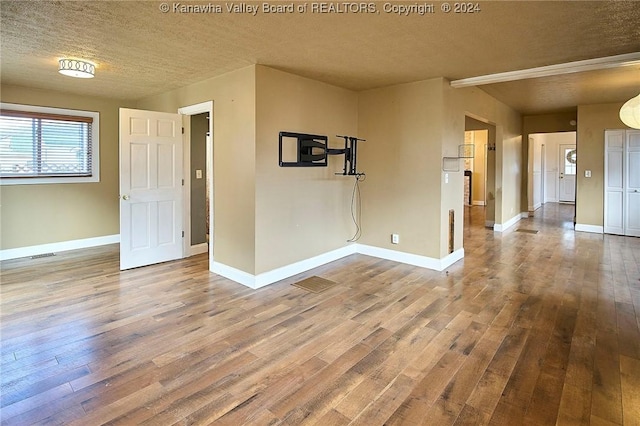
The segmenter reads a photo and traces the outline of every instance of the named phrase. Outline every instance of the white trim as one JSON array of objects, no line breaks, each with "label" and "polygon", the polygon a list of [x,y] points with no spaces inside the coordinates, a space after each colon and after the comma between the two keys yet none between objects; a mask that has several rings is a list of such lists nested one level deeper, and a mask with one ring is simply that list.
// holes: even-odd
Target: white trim
[{"label": "white trim", "polygon": [[245,286],[256,289],[307,271],[325,264],[353,254],[362,254],[434,270],[441,271],[447,268],[464,257],[464,249],[460,249],[443,258],[439,259],[360,244],[353,244],[323,254],[257,275],[251,274],[218,262],[214,262],[210,270],[215,273]]},{"label": "white trim", "polygon": [[353,244],[317,256],[288,265],[257,275],[251,274],[221,263],[214,261],[210,270],[217,274],[254,289],[262,287],[312,269],[355,253],[357,245]]},{"label": "white trim", "polygon": [[206,243],[195,244],[197,245],[191,245],[189,249],[189,256],[192,256],[204,253],[207,253],[209,248],[208,243],[204,242]]},{"label": "white trim", "polygon": [[357,251],[358,253],[371,256],[430,269],[438,271],[442,271],[464,257],[464,249],[460,249],[441,259],[438,259],[425,256],[408,253],[382,248],[360,244],[358,244]]},{"label": "white trim", "polygon": [[267,285],[298,274],[350,255],[357,253],[357,244],[352,244],[347,246],[304,260],[260,274],[255,277],[255,288],[259,288]]},{"label": "white trim", "polygon": [[255,276],[251,274],[232,267],[215,261],[210,265],[210,271],[233,281],[248,287],[255,289]]},{"label": "white trim", "polygon": [[185,115],[196,115],[201,113],[210,112],[213,108],[213,101],[207,101],[201,103],[183,107],[178,108],[178,113]]},{"label": "white trim", "polygon": [[540,202],[532,206],[530,205],[528,208],[529,212],[533,212],[540,208],[542,206],[542,202],[541,204]]},{"label": "white trim", "polygon": [[[506,222],[502,224],[497,224],[499,223],[494,224],[494,231],[497,232],[503,232],[515,225],[518,222],[522,219],[524,213],[521,213],[517,215],[510,219]],[[528,212],[526,214],[528,218]]]},{"label": "white trim", "polygon": [[576,224],[575,227],[575,231],[602,234],[604,233],[604,229],[603,226],[592,225],[584,224]]},{"label": "white trim", "polygon": [[640,53],[636,52],[633,53],[597,58],[552,65],[486,75],[462,79],[451,81],[450,85],[455,88],[459,88],[519,80],[559,75],[573,73],[630,66],[634,66],[640,64]]},{"label": "white trim", "polygon": [[486,204],[486,202],[485,201],[481,201],[473,200],[472,203],[473,206],[485,206]]},{"label": "white trim", "polygon": [[53,243],[10,249],[0,250],[0,260],[6,260],[32,256],[47,253],[51,253],[99,246],[118,243],[120,242],[120,235],[118,234],[113,235],[97,237]]},{"label": "white trim", "polygon": [[[184,187],[183,208],[185,213],[183,219],[183,227],[187,230],[191,230],[191,179],[192,175],[191,170],[191,129],[189,123],[188,130],[183,138],[183,172],[185,183]],[[190,116],[205,113],[209,113],[207,145],[207,156],[213,156],[213,147],[211,143],[213,139],[213,101],[206,101],[200,103],[178,108],[178,113],[184,116]],[[213,178],[214,174],[207,166],[206,174],[209,184],[209,204],[207,207],[209,210],[209,232],[212,244],[215,240],[214,225],[214,196],[213,192],[214,184]],[[191,237],[190,232],[185,232],[185,237],[183,243],[183,256],[191,252]],[[209,250],[209,269],[213,271],[214,258],[213,254],[213,250]]]},{"label": "white trim", "polygon": [[527,212],[522,212],[520,213],[521,219],[528,219],[530,216],[529,211],[525,211]]}]

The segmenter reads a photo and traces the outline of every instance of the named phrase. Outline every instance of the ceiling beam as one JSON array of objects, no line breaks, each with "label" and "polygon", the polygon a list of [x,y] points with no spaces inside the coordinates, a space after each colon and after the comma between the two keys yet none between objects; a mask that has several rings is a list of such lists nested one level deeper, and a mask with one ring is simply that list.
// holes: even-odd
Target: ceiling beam
[{"label": "ceiling beam", "polygon": [[637,65],[640,65],[640,52],[625,54],[585,60],[553,65],[520,70],[506,72],[473,77],[451,81],[450,85],[455,88],[461,88],[489,84],[552,76],[582,72],[615,68]]}]

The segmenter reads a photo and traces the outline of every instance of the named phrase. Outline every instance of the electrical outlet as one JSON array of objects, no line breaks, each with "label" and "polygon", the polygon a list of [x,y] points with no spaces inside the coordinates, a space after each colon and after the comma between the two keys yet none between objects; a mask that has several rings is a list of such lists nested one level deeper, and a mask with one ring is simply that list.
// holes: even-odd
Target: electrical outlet
[{"label": "electrical outlet", "polygon": [[391,242],[394,244],[399,244],[399,235],[397,234],[392,234],[391,237]]},{"label": "electrical outlet", "polygon": [[591,178],[592,172],[591,174],[591,170],[585,170],[585,177],[587,178]]},{"label": "electrical outlet", "polygon": [[203,175],[202,170],[198,169],[194,172],[196,172],[196,179],[202,179]]}]

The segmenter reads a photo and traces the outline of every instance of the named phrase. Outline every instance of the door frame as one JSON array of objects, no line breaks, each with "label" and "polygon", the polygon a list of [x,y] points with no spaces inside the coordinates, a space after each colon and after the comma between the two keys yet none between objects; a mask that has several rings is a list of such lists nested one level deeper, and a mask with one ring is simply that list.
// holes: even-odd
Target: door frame
[{"label": "door frame", "polygon": [[[198,253],[192,253],[191,244],[191,178],[192,174],[191,165],[191,155],[190,124],[186,123],[192,115],[197,115],[203,113],[209,113],[209,119],[208,128],[209,136],[207,139],[206,154],[207,158],[211,157],[213,153],[213,100],[178,108],[178,113],[183,115],[183,127],[190,130],[183,133],[183,173],[185,180],[184,190],[183,219],[185,234],[183,241],[183,257],[188,257]],[[213,187],[214,183],[212,162],[207,161],[206,172],[206,178],[208,179],[209,195],[209,224],[210,228],[209,245],[209,270],[213,264],[214,220],[214,192]]]}]

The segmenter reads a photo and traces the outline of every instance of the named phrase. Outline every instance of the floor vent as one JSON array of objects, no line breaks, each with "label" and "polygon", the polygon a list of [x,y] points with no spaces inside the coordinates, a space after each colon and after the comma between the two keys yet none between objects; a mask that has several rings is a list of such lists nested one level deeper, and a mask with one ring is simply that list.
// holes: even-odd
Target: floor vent
[{"label": "floor vent", "polygon": [[314,293],[320,293],[336,285],[337,283],[317,276],[313,276],[298,282],[292,284],[292,285]]},{"label": "floor vent", "polygon": [[55,256],[55,253],[43,253],[45,254],[40,254],[32,256],[31,255],[31,259],[37,259],[42,258]]},{"label": "floor vent", "polygon": [[536,234],[540,231],[537,230],[523,229],[517,229],[516,232],[520,232],[532,234]]}]

